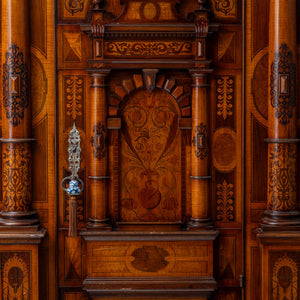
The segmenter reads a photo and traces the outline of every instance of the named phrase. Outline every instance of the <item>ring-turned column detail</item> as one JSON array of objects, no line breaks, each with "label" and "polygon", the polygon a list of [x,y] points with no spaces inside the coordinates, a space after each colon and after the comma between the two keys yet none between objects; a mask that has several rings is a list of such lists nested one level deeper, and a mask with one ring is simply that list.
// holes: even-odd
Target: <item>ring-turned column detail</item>
[{"label": "ring-turned column detail", "polygon": [[300,227],[300,212],[296,210],[296,162],[297,144],[298,142],[296,128],[297,115],[296,110],[296,62],[297,58],[296,37],[296,0],[270,0],[270,17],[269,32],[270,36],[269,55],[269,96],[268,119],[268,137],[266,141],[268,144],[268,176],[267,209],[261,223],[262,230],[292,230]]},{"label": "ring-turned column detail", "polygon": [[3,198],[3,209],[0,215],[0,225],[14,226],[27,225],[38,225],[37,214],[31,210],[32,193],[31,170],[31,164],[32,158],[31,151],[31,127],[30,90],[30,54],[29,39],[28,0],[20,1],[11,1],[7,0],[2,2],[2,45],[3,53],[2,57],[3,75],[2,127],[2,176]]},{"label": "ring-turned column detail", "polygon": [[108,182],[109,178],[108,173],[108,160],[107,137],[107,106],[105,86],[105,78],[109,72],[109,70],[97,70],[90,72],[91,80],[91,97],[89,119],[90,117],[90,143],[89,147],[90,151],[89,160],[89,185],[88,185],[90,197],[90,205],[89,222],[87,226],[90,228],[110,228],[110,221],[108,215]]},{"label": "ring-turned column detail", "polygon": [[191,172],[192,190],[192,215],[189,224],[189,229],[198,229],[212,226],[212,222],[209,216],[209,185],[211,177],[208,171],[209,167],[209,134],[207,101],[207,74],[203,74],[200,70],[191,70],[193,81],[192,110],[192,143],[191,162],[192,168]]}]

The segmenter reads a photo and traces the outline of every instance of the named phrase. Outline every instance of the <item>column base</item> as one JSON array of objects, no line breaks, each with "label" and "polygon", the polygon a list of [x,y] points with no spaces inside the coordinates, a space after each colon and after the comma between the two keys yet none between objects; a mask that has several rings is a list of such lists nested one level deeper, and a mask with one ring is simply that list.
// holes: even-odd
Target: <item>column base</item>
[{"label": "column base", "polygon": [[23,212],[3,212],[3,210],[0,214],[0,226],[31,226],[38,225],[40,224],[37,213],[35,211]]},{"label": "column base", "polygon": [[267,210],[264,212],[264,216],[262,220],[261,219],[260,228],[264,231],[299,231],[300,229],[300,211],[290,211],[286,212],[276,211],[271,211]]},{"label": "column base", "polygon": [[87,224],[87,229],[107,230],[111,230],[112,228],[112,226],[109,218],[105,219],[95,219],[89,218],[89,220]]},{"label": "column base", "polygon": [[212,220],[210,218],[204,219],[202,219],[190,218],[190,220],[188,224],[188,230],[213,230],[214,228]]}]

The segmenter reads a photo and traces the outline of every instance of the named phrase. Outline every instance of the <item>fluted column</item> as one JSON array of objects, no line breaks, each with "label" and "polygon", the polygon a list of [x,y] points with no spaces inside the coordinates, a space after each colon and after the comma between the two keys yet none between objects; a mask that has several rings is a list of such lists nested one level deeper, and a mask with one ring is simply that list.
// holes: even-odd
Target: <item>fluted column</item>
[{"label": "fluted column", "polygon": [[297,195],[296,192],[296,164],[297,144],[296,121],[297,117],[296,108],[296,63],[297,59],[296,36],[296,0],[270,0],[269,41],[269,84],[268,119],[268,137],[266,141],[268,144],[268,188],[267,209],[264,217],[261,222],[261,227],[265,230],[276,229],[280,230],[296,228],[300,225],[300,215],[296,208]]},{"label": "fluted column", "polygon": [[109,70],[90,71],[91,81],[90,89],[91,88],[90,110],[89,117],[90,128],[89,167],[89,179],[88,186],[89,190],[90,212],[88,227],[91,228],[105,229],[110,227],[110,221],[108,215],[108,182],[109,178],[108,173],[108,159],[107,136],[107,106],[105,86],[105,78],[109,72]]},{"label": "fluted column", "polygon": [[192,109],[192,141],[191,162],[192,168],[191,172],[192,192],[192,215],[189,224],[189,229],[197,229],[206,228],[213,225],[209,216],[209,185],[211,177],[209,173],[209,150],[208,135],[209,137],[207,94],[207,74],[203,74],[200,70],[190,70],[193,80]]},{"label": "fluted column", "polygon": [[31,148],[31,131],[30,86],[30,58],[28,4],[28,0],[17,1],[13,0],[2,0],[2,44],[3,88],[2,111],[2,177],[3,199],[3,209],[0,215],[0,225],[10,225],[14,226],[25,225],[33,225],[38,224],[37,214],[31,210],[32,193],[31,170],[32,153]]}]

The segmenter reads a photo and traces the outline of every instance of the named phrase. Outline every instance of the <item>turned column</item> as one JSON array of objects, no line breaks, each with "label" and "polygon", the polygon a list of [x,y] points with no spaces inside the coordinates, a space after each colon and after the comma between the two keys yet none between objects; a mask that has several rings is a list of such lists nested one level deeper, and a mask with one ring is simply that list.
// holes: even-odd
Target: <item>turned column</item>
[{"label": "turned column", "polygon": [[13,226],[38,224],[37,214],[31,210],[32,191],[31,172],[31,141],[31,120],[30,97],[30,54],[29,35],[28,0],[17,1],[13,0],[2,0],[2,49],[3,84],[2,115],[2,171],[3,209],[0,214],[0,225],[9,225]]},{"label": "turned column", "polygon": [[90,89],[91,87],[90,111],[89,115],[90,131],[89,164],[89,180],[87,188],[89,188],[90,214],[89,222],[87,226],[90,228],[95,228],[102,229],[110,227],[110,221],[108,215],[108,182],[109,178],[108,173],[108,159],[107,136],[107,106],[105,86],[105,78],[110,71],[107,70],[90,71],[91,81]]},{"label": "turned column", "polygon": [[296,124],[297,119],[296,106],[296,63],[297,59],[296,36],[296,0],[270,0],[269,41],[269,81],[268,116],[268,137],[266,141],[268,144],[268,188],[267,209],[261,223],[262,230],[289,230],[300,227],[300,213],[296,209],[296,162],[297,144],[299,140],[297,139]]},{"label": "turned column", "polygon": [[213,225],[209,216],[209,185],[211,177],[209,174],[209,150],[208,135],[209,137],[207,94],[207,74],[203,74],[198,70],[191,70],[193,81],[192,108],[192,136],[191,159],[192,170],[191,171],[192,195],[192,215],[189,224],[189,229],[196,229],[207,228]]}]

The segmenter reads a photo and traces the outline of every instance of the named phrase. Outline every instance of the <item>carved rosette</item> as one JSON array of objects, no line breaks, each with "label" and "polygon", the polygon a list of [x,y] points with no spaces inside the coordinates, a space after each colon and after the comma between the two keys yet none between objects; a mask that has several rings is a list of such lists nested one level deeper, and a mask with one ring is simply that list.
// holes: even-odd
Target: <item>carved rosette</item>
[{"label": "carved rosette", "polygon": [[19,143],[21,144],[13,143],[4,143],[3,146],[3,152],[2,156],[3,160],[2,165],[2,172],[3,196],[3,211],[8,212],[26,212],[30,210],[31,196],[32,191],[31,182],[31,156],[30,145],[25,143]]},{"label": "carved rosette", "polygon": [[233,10],[235,5],[235,1],[233,0],[214,0],[215,10],[221,12],[226,16]]},{"label": "carved rosette", "polygon": [[195,148],[195,153],[196,157],[201,159],[202,160],[206,158],[208,154],[208,138],[207,125],[202,124],[204,123],[199,123],[201,124],[197,126],[196,125],[195,134],[193,138],[192,143]]},{"label": "carved rosette", "polygon": [[82,12],[84,8],[84,4],[86,0],[65,0],[65,7],[67,11],[73,15],[79,12]]},{"label": "carved rosette", "polygon": [[106,150],[105,139],[106,141],[105,132],[105,125],[100,122],[99,122],[95,125],[94,126],[93,131],[94,135],[91,138],[91,142],[93,149],[94,156],[96,159],[100,159],[104,157],[105,157]]},{"label": "carved rosette", "polygon": [[269,144],[269,149],[268,153],[269,161],[268,188],[268,210],[287,211],[294,210],[296,205],[296,152],[297,148],[295,144]]},{"label": "carved rosette", "polygon": [[279,47],[279,51],[275,53],[274,61],[271,66],[270,84],[270,88],[271,104],[275,111],[275,116],[281,124],[286,125],[290,123],[290,120],[293,116],[293,110],[296,104],[296,65],[293,60],[293,53],[285,43],[284,43]]},{"label": "carved rosette", "polygon": [[23,54],[17,45],[13,44],[9,47],[9,51],[7,51],[5,57],[6,59],[3,65],[3,105],[6,110],[6,116],[10,121],[13,126],[18,126],[20,123],[20,119],[24,119],[24,109],[28,107],[29,101],[28,102],[29,92],[28,90],[29,86],[28,67],[24,60]]}]

